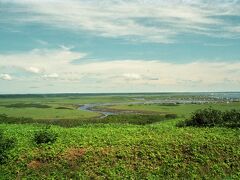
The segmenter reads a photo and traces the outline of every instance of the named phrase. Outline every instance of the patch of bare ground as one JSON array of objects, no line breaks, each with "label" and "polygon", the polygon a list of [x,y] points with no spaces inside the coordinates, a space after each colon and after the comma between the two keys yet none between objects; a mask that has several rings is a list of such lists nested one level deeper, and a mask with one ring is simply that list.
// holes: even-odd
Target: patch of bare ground
[{"label": "patch of bare ground", "polygon": [[70,169],[75,170],[73,169],[78,169],[79,165],[78,166],[79,162],[86,152],[86,149],[82,148],[71,148],[67,150],[61,155],[61,159],[65,161]]},{"label": "patch of bare ground", "polygon": [[27,164],[27,167],[30,169],[35,169],[33,170],[39,169],[42,165],[42,163],[41,162],[37,160],[35,160],[31,161],[31,162]]},{"label": "patch of bare ground", "polygon": [[77,158],[81,158],[86,152],[86,149],[82,148],[71,148],[64,152],[63,154],[63,158],[69,161],[73,161],[79,159]]}]

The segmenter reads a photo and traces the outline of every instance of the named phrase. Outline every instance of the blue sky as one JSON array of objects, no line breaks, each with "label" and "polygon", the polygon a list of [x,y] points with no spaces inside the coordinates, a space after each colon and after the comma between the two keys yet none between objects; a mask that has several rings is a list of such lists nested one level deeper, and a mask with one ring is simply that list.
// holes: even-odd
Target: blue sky
[{"label": "blue sky", "polygon": [[66,92],[154,92],[177,91],[240,91],[240,0],[215,0],[211,1],[201,0],[190,1],[186,0],[174,0],[170,1],[156,0],[106,0],[102,1],[94,0],[71,0],[67,1],[57,0],[0,0],[0,93],[43,93]]}]

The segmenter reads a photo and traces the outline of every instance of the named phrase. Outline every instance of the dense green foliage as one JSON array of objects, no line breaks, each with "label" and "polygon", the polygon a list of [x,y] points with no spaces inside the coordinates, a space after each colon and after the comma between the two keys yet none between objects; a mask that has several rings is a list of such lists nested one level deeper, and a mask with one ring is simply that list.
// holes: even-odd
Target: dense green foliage
[{"label": "dense green foliage", "polygon": [[18,139],[18,145],[11,153],[11,157],[8,162],[0,170],[2,179],[30,178],[35,179],[59,179],[63,178],[70,179],[102,179],[106,178],[113,179],[192,179],[239,179],[240,158],[239,143],[240,131],[236,129],[221,128],[217,127],[211,128],[196,128],[192,127],[180,128],[174,126],[180,120],[169,120],[154,124],[142,126],[137,125],[117,124],[86,125],[81,127],[69,128],[63,128],[54,126],[50,129],[59,135],[58,139],[53,145],[36,146],[32,144],[31,134],[41,128],[41,126],[31,125],[0,125],[0,129],[5,129],[8,134]]},{"label": "dense green foliage", "polygon": [[57,139],[57,134],[53,132],[48,128],[46,128],[39,131],[36,131],[34,135],[34,138],[33,139],[36,144],[50,144],[54,143]]},{"label": "dense green foliage", "polygon": [[238,110],[234,109],[223,112],[222,111],[211,108],[204,108],[206,109],[201,109],[194,112],[190,118],[178,124],[178,126],[188,126],[207,127],[219,126],[234,127],[240,127],[240,110]]},{"label": "dense green foliage", "polygon": [[4,136],[3,131],[0,130],[0,164],[6,163],[8,158],[8,154],[9,150],[11,150],[15,145],[15,141],[13,139],[7,138]]},{"label": "dense green foliage", "polygon": [[221,123],[225,126],[230,127],[240,127],[240,110],[232,109],[233,110],[226,111],[222,114],[222,118],[223,122]]}]

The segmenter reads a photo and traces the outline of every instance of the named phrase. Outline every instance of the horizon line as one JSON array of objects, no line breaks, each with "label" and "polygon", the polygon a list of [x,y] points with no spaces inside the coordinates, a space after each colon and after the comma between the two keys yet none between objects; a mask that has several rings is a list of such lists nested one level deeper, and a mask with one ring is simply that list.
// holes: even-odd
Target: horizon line
[{"label": "horizon line", "polygon": [[90,93],[84,92],[65,92],[47,93],[9,93],[11,94],[4,93],[0,93],[0,96],[5,96],[24,95],[22,96],[27,95],[72,95],[105,95],[110,94],[114,95],[123,94],[121,95],[128,94],[161,94],[170,93],[168,94],[175,93],[240,93],[240,91],[165,91],[161,92],[88,92]]}]

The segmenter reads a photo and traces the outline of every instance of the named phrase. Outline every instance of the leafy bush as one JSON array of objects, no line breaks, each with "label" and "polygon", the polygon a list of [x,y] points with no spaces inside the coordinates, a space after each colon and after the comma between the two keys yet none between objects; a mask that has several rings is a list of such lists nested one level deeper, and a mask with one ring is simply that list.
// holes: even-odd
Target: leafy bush
[{"label": "leafy bush", "polygon": [[14,139],[6,138],[4,136],[3,131],[0,131],[0,164],[2,164],[6,163],[6,162],[8,158],[8,151],[12,149],[15,145],[15,143]]},{"label": "leafy bush", "polygon": [[198,126],[213,126],[221,121],[222,121],[222,115],[221,111],[212,109],[213,108],[208,108],[206,109],[198,110],[194,113],[192,114],[191,121],[187,121],[187,125]]},{"label": "leafy bush", "polygon": [[223,112],[223,115],[222,115],[224,122],[223,120],[223,124],[226,126],[233,127],[240,127],[240,110],[239,110],[231,109],[233,110]]},{"label": "leafy bush", "polygon": [[46,129],[43,129],[39,131],[35,132],[34,137],[34,139],[33,139],[36,144],[53,144],[57,139],[57,134],[53,132],[48,128],[44,128]]},{"label": "leafy bush", "polygon": [[208,108],[204,109],[198,110],[192,114],[191,118],[186,120],[179,123],[178,124],[179,127],[188,126],[207,127],[219,126],[236,127],[240,127],[240,110],[235,110],[235,109],[228,111],[223,112],[221,111],[210,108]]}]

